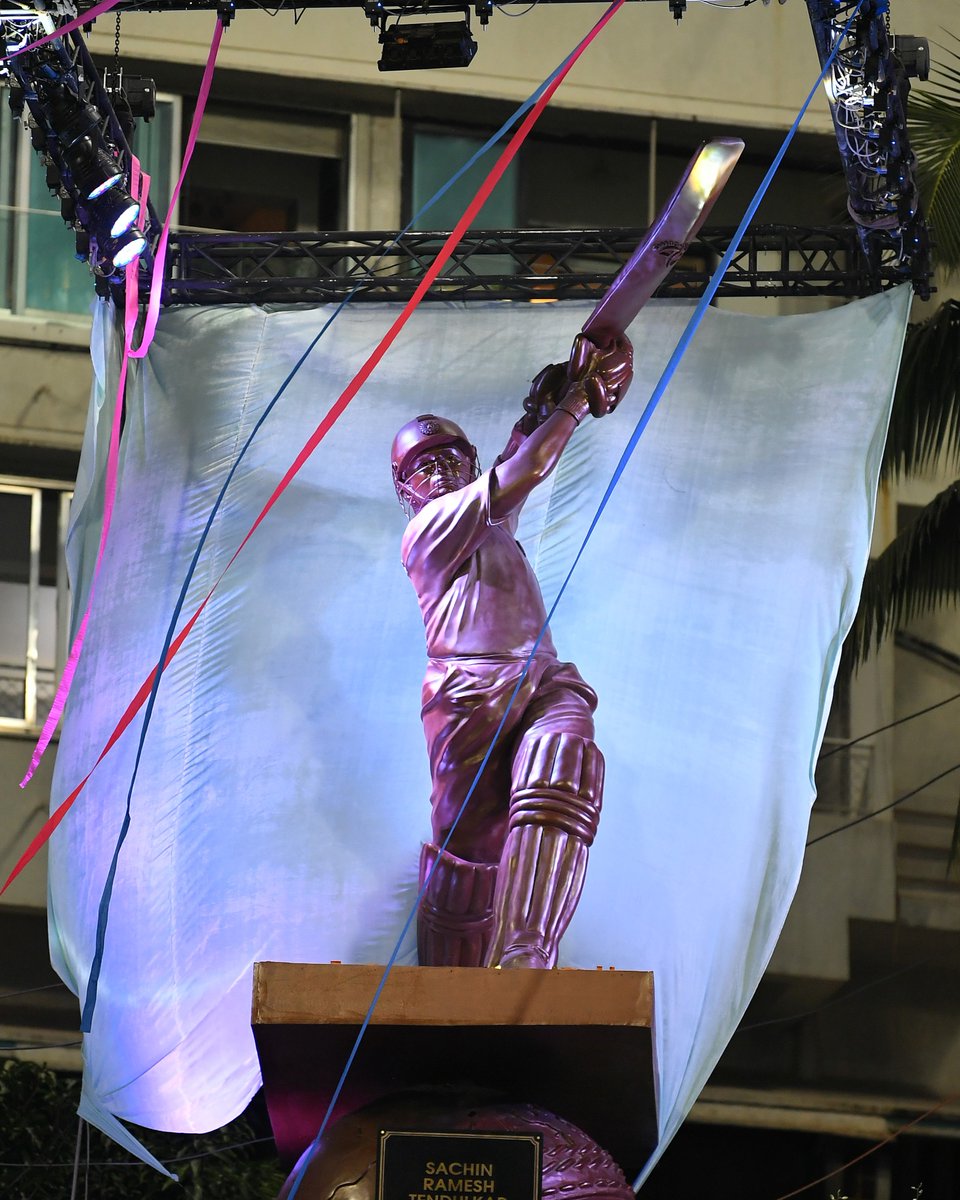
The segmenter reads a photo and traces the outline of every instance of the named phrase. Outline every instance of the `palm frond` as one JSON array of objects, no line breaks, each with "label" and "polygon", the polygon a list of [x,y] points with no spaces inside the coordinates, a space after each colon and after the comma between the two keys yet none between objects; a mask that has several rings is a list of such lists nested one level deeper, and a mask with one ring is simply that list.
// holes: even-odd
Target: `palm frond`
[{"label": "palm frond", "polygon": [[931,501],[912,525],[897,536],[882,554],[868,565],[857,615],[845,645],[845,653],[849,666],[859,666],[888,635],[914,618],[947,604],[960,602],[960,480],[957,480]]},{"label": "palm frond", "polygon": [[881,471],[881,478],[885,480],[923,470],[938,462],[942,453],[960,470],[960,302],[948,299],[929,320],[908,327]]},{"label": "palm frond", "polygon": [[[918,162],[920,188],[924,203],[926,217],[933,230],[937,262],[950,274],[960,269],[960,68],[960,56],[949,49],[940,47],[952,62],[937,67],[934,73],[937,82],[934,89],[924,92],[912,91],[909,105],[909,125],[910,141]],[[950,36],[960,45],[960,39]]]}]

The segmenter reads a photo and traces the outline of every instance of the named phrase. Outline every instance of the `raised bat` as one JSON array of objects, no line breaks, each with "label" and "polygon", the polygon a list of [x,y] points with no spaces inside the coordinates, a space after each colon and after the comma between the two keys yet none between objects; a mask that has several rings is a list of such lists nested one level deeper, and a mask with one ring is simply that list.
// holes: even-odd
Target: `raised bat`
[{"label": "raised bat", "polygon": [[582,327],[582,331],[597,347],[605,347],[625,331],[647,301],[683,254],[705,221],[744,148],[744,141],[734,138],[719,138],[703,144],[690,161],[675,190],[628,261],[618,274]]}]

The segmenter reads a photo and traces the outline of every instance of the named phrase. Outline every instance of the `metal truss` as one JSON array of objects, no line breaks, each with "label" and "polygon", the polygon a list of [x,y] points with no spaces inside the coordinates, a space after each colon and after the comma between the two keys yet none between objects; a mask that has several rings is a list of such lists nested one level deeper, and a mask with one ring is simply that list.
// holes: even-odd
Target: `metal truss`
[{"label": "metal truss", "polygon": [[[338,301],[351,294],[355,301],[404,301],[410,297],[447,238],[446,233],[339,233],[242,235],[172,234],[162,301],[166,304],[315,303]],[[641,229],[473,232],[459,243],[425,299],[466,301],[500,299],[539,301],[597,298],[632,253],[645,231]],[[811,296],[849,298],[877,292],[905,280],[895,256],[871,265],[863,255],[854,226],[811,228],[764,224],[750,229],[736,252],[718,290],[718,296]],[[704,230],[656,294],[661,297],[692,298],[702,296],[714,268],[729,245],[733,228]]]},{"label": "metal truss", "polygon": [[[914,38],[896,38],[889,31],[889,0],[805,0],[822,64],[839,42],[849,15],[853,22],[826,80],[854,228],[805,230],[768,226],[753,230],[722,283],[719,295],[861,295],[907,279],[924,299],[930,293],[930,249],[915,180],[915,159],[906,134],[908,76],[920,74]],[[174,276],[165,288],[168,301],[210,303],[242,299],[310,301],[341,297],[351,287],[366,299],[406,298],[437,250],[440,235],[407,235],[399,246],[387,234],[280,235],[205,237],[182,235],[174,241]],[[120,284],[120,260],[113,238],[97,228],[99,198],[77,186],[76,146],[94,141],[120,164],[128,187],[130,154],[123,128],[78,32],[0,63],[0,75],[13,77],[13,111],[25,116],[52,190],[61,197],[64,220],[78,232],[77,254],[90,257],[101,293]],[[430,292],[431,298],[503,295],[533,299],[595,294],[632,250],[640,230],[569,234],[488,234],[471,238]],[[53,32],[72,11],[89,12],[92,0],[15,0],[13,8],[0,10],[0,52],[22,49],[40,32]],[[661,290],[661,294],[699,295],[725,235],[717,230],[695,244]],[[262,7],[260,0],[119,0],[116,10],[215,10],[226,23],[239,8]],[[390,0],[297,0],[296,11],[305,7],[359,7],[375,23]],[[142,232],[155,244],[160,225],[151,211]],[[481,24],[491,15],[493,0],[473,0]],[[463,1],[438,0],[431,12],[463,8]],[[138,260],[141,282],[150,273],[149,251]],[[679,20],[686,0],[668,0],[669,11]],[[89,114],[90,129],[77,130],[78,114]],[[555,3],[577,3],[583,0],[543,0]]]},{"label": "metal truss", "polygon": [[[152,12],[203,11],[216,12],[228,21],[236,11],[268,11],[271,16],[281,13],[293,14],[304,9],[338,9],[355,8],[367,13],[368,9],[383,7],[404,9],[403,0],[389,1],[378,5],[377,0],[298,0],[294,3],[265,4],[262,0],[119,0],[110,12]],[[468,4],[452,2],[446,5],[441,0],[436,4],[429,4],[429,12],[463,11],[464,7],[472,7],[479,17],[490,16],[494,7],[493,0],[471,0]],[[82,14],[95,7],[99,0],[76,0],[75,6],[77,13]],[[539,0],[540,3],[557,4],[588,4],[591,0]],[[671,0],[628,0],[632,3],[665,2],[668,6]]]},{"label": "metal truss", "polygon": [[[926,63],[917,58],[928,56],[925,38],[895,37],[889,29],[889,0],[806,0],[817,50],[822,66],[835,53],[825,84],[848,190],[848,209],[859,230],[862,249],[868,258],[878,260],[891,253],[900,259],[905,275],[912,279],[916,292],[925,300],[930,294],[930,247],[916,180],[916,162],[907,133],[907,109],[911,75],[926,78]],[[848,20],[852,23],[846,36],[844,32]]]}]

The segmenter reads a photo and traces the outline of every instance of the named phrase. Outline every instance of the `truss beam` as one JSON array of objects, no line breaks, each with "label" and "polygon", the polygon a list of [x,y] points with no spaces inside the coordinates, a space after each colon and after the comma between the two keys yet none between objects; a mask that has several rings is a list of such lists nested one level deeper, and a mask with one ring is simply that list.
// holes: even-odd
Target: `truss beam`
[{"label": "truss beam", "polygon": [[[340,232],[245,235],[174,234],[170,241],[164,304],[315,303],[338,301],[354,292],[354,301],[402,301],[409,298],[448,236],[439,232],[397,234]],[[498,231],[473,233],[461,241],[425,299],[432,300],[480,300],[503,299],[538,301],[597,298],[627,260],[645,231],[639,228],[580,231]],[[811,296],[849,298],[873,293],[905,280],[895,255],[870,263],[863,255],[857,230],[852,226],[809,228],[766,224],[750,229],[734,256],[717,293],[721,296]],[[729,244],[733,229],[708,229],[703,232],[656,294],[692,299],[702,295],[714,268]]]}]

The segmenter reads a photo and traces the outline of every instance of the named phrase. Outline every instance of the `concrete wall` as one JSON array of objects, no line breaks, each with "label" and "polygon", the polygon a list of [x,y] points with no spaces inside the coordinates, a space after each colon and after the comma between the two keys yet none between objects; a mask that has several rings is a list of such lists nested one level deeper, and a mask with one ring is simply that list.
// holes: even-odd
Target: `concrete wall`
[{"label": "concrete wall", "polygon": [[[17,785],[28,767],[35,737],[2,735],[0,739],[0,777],[2,781],[3,815],[0,825],[0,882],[5,879],[46,819],[48,809],[56,747],[52,745],[29,786],[21,790]],[[46,904],[46,871],[47,853],[45,848],[0,898],[0,906],[15,906],[44,908]]]},{"label": "concrete wall", "polygon": [[[89,322],[75,324],[67,329],[67,336],[83,339],[80,345],[56,343],[65,327],[39,320],[30,319],[17,322],[0,320],[0,379],[4,380],[0,393],[0,442],[22,443],[80,449],[90,391],[92,372],[88,349]],[[20,342],[3,341],[4,331],[14,331]]]},{"label": "concrete wall", "polygon": [[[790,124],[819,70],[805,3],[795,0],[786,4],[757,5],[735,12],[694,3],[677,26],[662,3],[627,3],[577,66],[556,96],[554,104],[597,112],[651,115],[745,126],[784,127]],[[540,6],[522,17],[509,18],[496,11],[486,31],[476,30],[479,52],[467,70],[378,73],[376,35],[359,10],[307,10],[296,26],[288,12],[274,18],[258,12],[240,12],[224,35],[219,58],[222,67],[396,90],[421,89],[455,96],[463,92],[508,100],[524,99],[562,59],[605,9],[600,4]],[[213,25],[212,14],[123,14],[123,52],[135,57],[203,64]],[[954,0],[893,0],[892,27],[901,33],[932,35],[956,22]],[[105,58],[112,57],[113,22],[102,20],[91,37],[91,49]],[[826,102],[819,96],[809,118],[811,128],[830,129]]]}]

